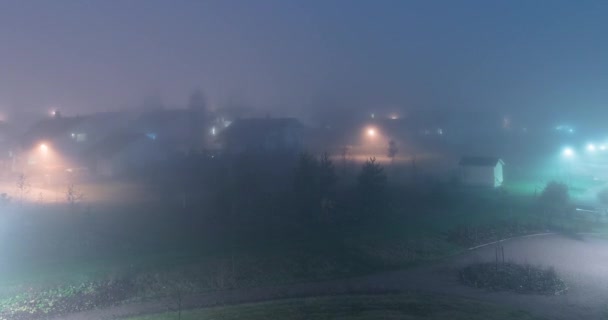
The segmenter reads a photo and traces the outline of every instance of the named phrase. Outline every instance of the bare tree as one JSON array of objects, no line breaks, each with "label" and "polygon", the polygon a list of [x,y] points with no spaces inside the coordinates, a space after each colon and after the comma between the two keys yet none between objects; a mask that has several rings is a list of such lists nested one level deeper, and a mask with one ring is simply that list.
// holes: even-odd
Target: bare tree
[{"label": "bare tree", "polygon": [[178,320],[181,320],[182,311],[183,307],[183,302],[184,294],[183,289],[180,285],[176,285],[174,289],[173,296],[175,303],[175,308],[168,307],[172,311],[177,312],[178,318]]},{"label": "bare tree", "polygon": [[177,313],[177,319],[181,320],[182,314],[184,307],[184,301],[187,296],[195,292],[195,288],[191,282],[184,277],[179,277],[176,279],[167,279],[167,286],[168,286],[171,303],[167,306],[170,311]]},{"label": "bare tree", "polygon": [[19,199],[20,203],[22,203],[24,199],[25,196],[30,192],[31,188],[28,177],[23,173],[19,173],[16,186],[19,194]]},{"label": "bare tree", "polygon": [[343,176],[346,172],[346,170],[348,159],[350,148],[349,146],[343,146],[340,151],[342,166]]},{"label": "bare tree", "polygon": [[66,196],[66,200],[72,209],[77,203],[78,203],[82,201],[84,198],[84,193],[77,189],[74,183],[70,183],[67,188],[65,196]]},{"label": "bare tree", "polygon": [[391,139],[389,142],[388,146],[387,155],[391,160],[391,163],[394,163],[394,159],[398,152],[398,149],[396,141]]}]

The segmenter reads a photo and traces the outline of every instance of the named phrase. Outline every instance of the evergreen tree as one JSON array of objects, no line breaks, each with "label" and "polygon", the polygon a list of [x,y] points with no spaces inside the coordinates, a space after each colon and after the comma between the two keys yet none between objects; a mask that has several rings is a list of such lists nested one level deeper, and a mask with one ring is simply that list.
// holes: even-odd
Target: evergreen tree
[{"label": "evergreen tree", "polygon": [[376,158],[372,157],[364,164],[357,178],[358,184],[358,198],[361,210],[364,215],[368,215],[383,210],[386,203],[386,193],[387,177],[382,166],[376,162]]}]

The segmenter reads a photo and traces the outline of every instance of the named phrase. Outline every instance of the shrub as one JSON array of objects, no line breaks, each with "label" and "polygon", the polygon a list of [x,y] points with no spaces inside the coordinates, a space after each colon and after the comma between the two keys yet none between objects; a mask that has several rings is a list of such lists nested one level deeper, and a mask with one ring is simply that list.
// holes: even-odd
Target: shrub
[{"label": "shrub", "polygon": [[528,265],[521,265],[513,263],[497,263],[489,262],[475,264],[468,266],[461,270],[459,275],[462,283],[469,286],[499,291],[513,291],[519,293],[531,293],[553,295],[561,294],[566,292],[567,288],[564,282],[557,274],[553,268],[549,268],[545,269]]},{"label": "shrub", "polygon": [[600,202],[605,205],[608,205],[608,188],[605,188],[598,192],[597,197]]},{"label": "shrub", "polygon": [[553,207],[562,207],[566,206],[569,200],[569,194],[567,185],[566,184],[554,181],[547,183],[540,196],[540,199],[543,204]]}]

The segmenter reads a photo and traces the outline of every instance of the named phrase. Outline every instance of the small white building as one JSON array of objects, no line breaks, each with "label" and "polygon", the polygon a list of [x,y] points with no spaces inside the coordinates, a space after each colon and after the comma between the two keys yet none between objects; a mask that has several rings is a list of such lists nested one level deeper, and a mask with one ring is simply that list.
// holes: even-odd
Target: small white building
[{"label": "small white building", "polygon": [[504,163],[499,157],[462,157],[459,163],[460,171],[460,177],[463,185],[468,186],[495,188],[501,186],[503,182],[503,169]]}]

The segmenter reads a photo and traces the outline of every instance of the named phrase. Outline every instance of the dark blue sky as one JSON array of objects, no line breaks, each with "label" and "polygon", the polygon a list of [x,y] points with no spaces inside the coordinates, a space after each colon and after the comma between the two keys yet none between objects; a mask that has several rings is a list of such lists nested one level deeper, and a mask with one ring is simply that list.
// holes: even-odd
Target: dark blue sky
[{"label": "dark blue sky", "polygon": [[70,112],[83,112],[140,105],[147,95],[160,95],[168,106],[184,106],[189,93],[196,87],[203,88],[212,106],[240,104],[290,113],[315,106],[337,105],[358,108],[441,108],[456,107],[491,108],[509,113],[530,110],[553,111],[602,110],[608,103],[608,1],[487,1],[405,1],[327,1],[248,0],[188,1],[84,1],[40,1],[0,0],[0,109],[42,110],[57,107]]}]

